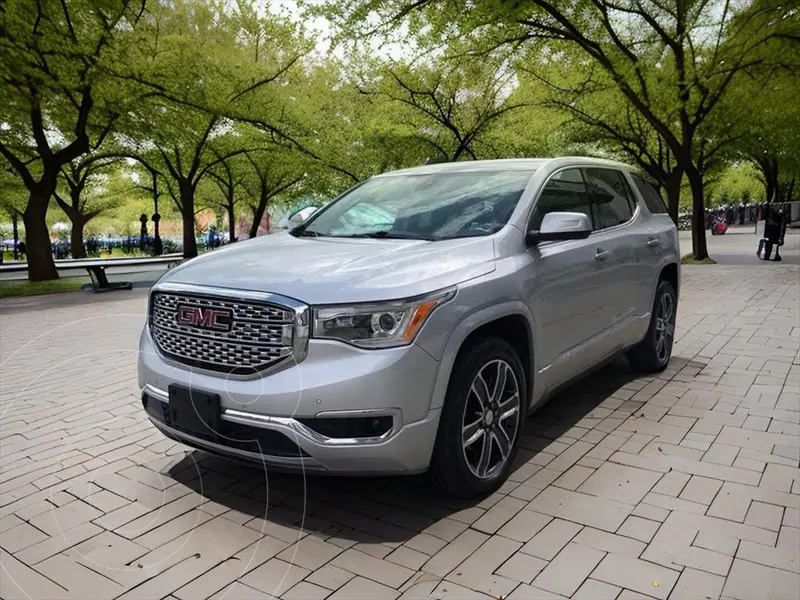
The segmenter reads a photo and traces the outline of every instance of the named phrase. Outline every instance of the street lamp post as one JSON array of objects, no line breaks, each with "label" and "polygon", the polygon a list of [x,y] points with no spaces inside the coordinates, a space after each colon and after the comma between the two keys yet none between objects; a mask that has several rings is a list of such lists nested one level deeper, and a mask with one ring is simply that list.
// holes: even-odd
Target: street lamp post
[{"label": "street lamp post", "polygon": [[141,223],[140,236],[139,246],[142,253],[144,253],[146,249],[147,225],[146,226],[148,219],[146,214],[141,214],[139,219]]},{"label": "street lamp post", "polygon": [[160,215],[158,211],[158,200],[159,196],[157,175],[154,170],[152,173],[154,208],[154,213],[151,218],[154,224],[154,238],[153,251],[155,256],[160,256],[163,252],[163,246],[159,231],[159,227]]},{"label": "street lamp post", "polygon": [[18,260],[19,256],[19,250],[18,246],[19,242],[18,217],[17,210],[12,208],[11,211],[12,220],[13,236],[14,245],[13,250],[13,256],[14,260]]},{"label": "street lamp post", "polygon": [[163,248],[162,241],[159,234],[159,228],[160,214],[158,213],[156,207],[156,212],[152,216],[152,220],[154,224],[154,244],[153,248],[154,252],[154,255],[159,256],[163,253]]}]

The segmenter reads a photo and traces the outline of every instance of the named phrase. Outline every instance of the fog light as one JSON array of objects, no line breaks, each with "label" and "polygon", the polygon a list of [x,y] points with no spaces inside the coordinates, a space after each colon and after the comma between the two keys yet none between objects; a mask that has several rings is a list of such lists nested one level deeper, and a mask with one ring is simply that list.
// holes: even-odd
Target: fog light
[{"label": "fog light", "polygon": [[390,431],[393,425],[393,416],[387,415],[375,417],[359,417],[349,418],[343,417],[309,418],[297,419],[304,425],[326,437],[335,439],[354,438],[367,438],[378,437]]}]

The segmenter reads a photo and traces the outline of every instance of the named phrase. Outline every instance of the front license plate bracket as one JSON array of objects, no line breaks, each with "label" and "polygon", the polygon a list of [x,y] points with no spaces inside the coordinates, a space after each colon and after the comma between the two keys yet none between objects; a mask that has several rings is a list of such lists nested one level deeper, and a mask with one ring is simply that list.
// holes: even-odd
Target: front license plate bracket
[{"label": "front license plate bracket", "polygon": [[221,411],[219,395],[174,385],[169,385],[168,390],[169,395],[168,412],[172,426],[177,429],[206,440],[214,440],[218,438],[220,431]]}]

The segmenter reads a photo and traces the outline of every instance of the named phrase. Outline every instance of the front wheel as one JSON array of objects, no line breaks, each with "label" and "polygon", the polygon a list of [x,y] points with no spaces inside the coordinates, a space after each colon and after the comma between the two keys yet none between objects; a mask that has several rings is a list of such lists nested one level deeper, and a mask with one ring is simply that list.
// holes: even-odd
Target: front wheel
[{"label": "front wheel", "polygon": [[673,286],[667,281],[662,280],[657,287],[654,305],[651,315],[651,321],[646,335],[643,341],[630,350],[627,354],[628,360],[635,369],[647,373],[655,373],[663,371],[668,364],[671,356],[674,339],[677,303],[677,295]]},{"label": "front wheel", "polygon": [[452,373],[441,417],[430,473],[435,483],[447,493],[464,498],[490,493],[500,487],[507,477],[516,453],[527,404],[527,388],[522,364],[513,348],[501,338],[486,338],[468,347],[458,358]]}]

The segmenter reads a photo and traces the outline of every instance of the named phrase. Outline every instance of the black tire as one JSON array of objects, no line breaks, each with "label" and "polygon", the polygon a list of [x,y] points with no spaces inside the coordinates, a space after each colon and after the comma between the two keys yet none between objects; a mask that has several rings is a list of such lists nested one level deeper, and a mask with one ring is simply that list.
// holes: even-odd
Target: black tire
[{"label": "black tire", "polygon": [[[471,498],[491,493],[500,487],[507,478],[517,451],[520,435],[527,411],[527,384],[520,359],[510,344],[499,338],[492,337],[478,340],[460,353],[452,372],[441,416],[429,474],[434,483],[446,493],[462,498]],[[472,388],[479,375],[502,369],[506,375],[504,388],[506,401],[501,404],[507,406],[494,409],[498,415],[512,408],[511,379],[504,364],[509,368],[518,389],[518,406],[516,424],[509,423],[510,417],[490,417],[485,411],[482,419],[476,416],[475,408],[484,405]],[[492,469],[487,470],[484,477],[477,476],[472,468],[479,470],[481,464],[470,466],[467,456],[475,457],[476,452],[483,457],[483,444],[488,441],[490,458],[497,458],[497,465]],[[464,421],[469,418],[474,427],[473,419],[480,419],[484,433],[472,444],[480,447],[464,446]],[[513,429],[513,438],[506,447],[510,448],[504,460],[500,437],[504,431],[494,431],[502,428],[506,432],[505,445]],[[491,381],[485,386],[491,397],[494,386]]]},{"label": "black tire", "polygon": [[[674,332],[677,307],[677,295],[672,284],[665,280],[661,280],[657,288],[649,328],[643,341],[627,352],[627,358],[634,369],[644,373],[655,373],[662,372],[667,366],[671,357],[672,349],[674,342]],[[671,303],[672,311],[665,324],[660,312],[664,310],[663,302]],[[665,350],[661,345],[661,337],[666,330]]]}]

